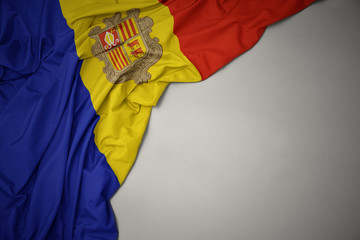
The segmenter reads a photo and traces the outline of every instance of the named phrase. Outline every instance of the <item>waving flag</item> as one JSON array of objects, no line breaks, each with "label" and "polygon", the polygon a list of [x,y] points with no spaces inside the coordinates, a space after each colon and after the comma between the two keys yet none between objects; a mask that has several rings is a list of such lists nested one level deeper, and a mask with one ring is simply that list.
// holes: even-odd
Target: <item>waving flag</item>
[{"label": "waving flag", "polygon": [[195,82],[205,79],[236,57],[254,46],[268,26],[307,7],[314,0],[295,0],[291,1],[273,0],[213,0],[174,0],[162,1],[150,0],[90,1],[86,0],[34,1],[28,2],[14,0],[2,2],[0,13],[0,239],[116,239],[118,235],[115,221],[109,201],[111,197],[125,180],[135,160],[152,109],[170,82]]}]

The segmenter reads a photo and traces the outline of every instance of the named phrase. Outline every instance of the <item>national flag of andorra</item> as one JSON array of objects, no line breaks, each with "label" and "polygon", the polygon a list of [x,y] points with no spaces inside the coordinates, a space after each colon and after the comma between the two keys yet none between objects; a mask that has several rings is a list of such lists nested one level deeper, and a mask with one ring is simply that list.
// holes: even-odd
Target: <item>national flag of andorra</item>
[{"label": "national flag of andorra", "polygon": [[274,0],[118,0],[69,0],[27,1],[14,0],[2,2],[0,10],[1,27],[0,36],[0,239],[118,239],[117,228],[109,200],[126,178],[135,160],[152,109],[170,82],[194,82],[204,80],[233,59],[254,46],[268,25],[294,14],[311,4],[312,0],[294,0],[290,1]]}]

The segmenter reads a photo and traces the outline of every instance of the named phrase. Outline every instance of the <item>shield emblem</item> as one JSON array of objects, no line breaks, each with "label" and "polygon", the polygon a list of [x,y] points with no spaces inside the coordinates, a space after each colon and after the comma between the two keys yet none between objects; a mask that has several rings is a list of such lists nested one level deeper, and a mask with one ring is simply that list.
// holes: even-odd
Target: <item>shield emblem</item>
[{"label": "shield emblem", "polygon": [[115,13],[113,17],[102,19],[105,24],[105,28],[95,27],[89,31],[89,36],[97,41],[92,47],[92,54],[100,60],[104,62],[105,66],[103,70],[108,80],[115,84],[124,82],[129,80],[133,80],[138,84],[146,82],[151,79],[151,75],[147,70],[160,59],[163,51],[158,38],[151,38],[149,34],[153,25],[153,21],[150,17],[139,18],[140,9],[132,9],[127,12],[127,16],[124,18],[121,17],[121,13]]}]

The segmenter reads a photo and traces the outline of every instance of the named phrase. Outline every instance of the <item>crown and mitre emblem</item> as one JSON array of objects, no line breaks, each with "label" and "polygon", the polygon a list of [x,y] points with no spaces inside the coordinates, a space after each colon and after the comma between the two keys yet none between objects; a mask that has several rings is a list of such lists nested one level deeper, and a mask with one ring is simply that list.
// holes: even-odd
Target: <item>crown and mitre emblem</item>
[{"label": "crown and mitre emblem", "polygon": [[88,36],[96,40],[91,49],[93,55],[106,64],[103,70],[108,80],[114,84],[121,83],[129,80],[133,80],[138,84],[146,82],[151,78],[151,74],[147,70],[156,63],[161,58],[163,50],[158,38],[151,38],[149,34],[152,31],[153,21],[150,17],[139,18],[140,9],[132,9],[126,12],[127,16],[123,19],[120,12],[116,13],[112,17],[103,19],[105,26],[104,28],[97,26],[91,29]]}]

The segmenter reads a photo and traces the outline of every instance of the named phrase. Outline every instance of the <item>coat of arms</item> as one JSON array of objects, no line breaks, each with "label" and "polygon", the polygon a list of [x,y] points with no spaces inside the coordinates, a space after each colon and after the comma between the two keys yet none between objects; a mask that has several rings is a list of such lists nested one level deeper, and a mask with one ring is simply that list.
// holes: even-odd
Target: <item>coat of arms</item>
[{"label": "coat of arms", "polygon": [[103,70],[108,80],[113,83],[122,83],[129,80],[133,80],[138,84],[146,82],[152,77],[148,70],[151,66],[158,62],[162,55],[163,50],[158,38],[151,38],[149,34],[154,23],[150,17],[139,18],[140,9],[132,9],[126,12],[126,17],[122,18],[121,13],[115,13],[113,17],[102,19],[106,26],[103,28],[97,26],[91,29],[89,33],[90,37],[96,40],[91,50],[93,55],[106,64]]}]

